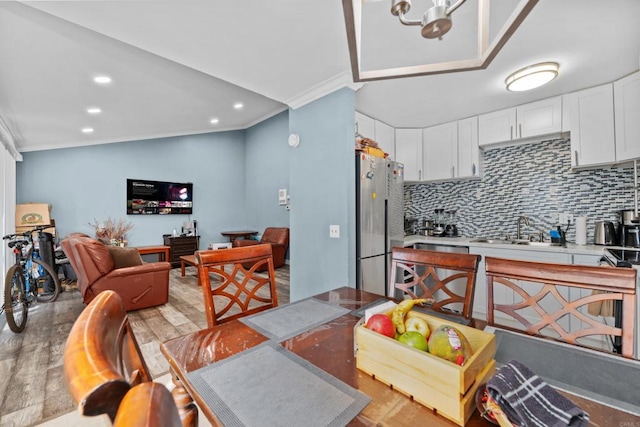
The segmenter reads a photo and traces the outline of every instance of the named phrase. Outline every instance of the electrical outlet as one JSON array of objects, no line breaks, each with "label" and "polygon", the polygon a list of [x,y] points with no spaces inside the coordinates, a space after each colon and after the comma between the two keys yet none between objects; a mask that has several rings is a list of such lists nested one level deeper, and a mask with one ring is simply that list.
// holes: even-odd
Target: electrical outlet
[{"label": "electrical outlet", "polygon": [[558,222],[561,225],[565,225],[569,223],[569,221],[572,225],[574,222],[574,218],[572,214],[568,213],[559,213],[558,216],[559,217]]},{"label": "electrical outlet", "polygon": [[338,225],[330,225],[330,235],[329,233],[330,238],[340,238],[340,226]]}]

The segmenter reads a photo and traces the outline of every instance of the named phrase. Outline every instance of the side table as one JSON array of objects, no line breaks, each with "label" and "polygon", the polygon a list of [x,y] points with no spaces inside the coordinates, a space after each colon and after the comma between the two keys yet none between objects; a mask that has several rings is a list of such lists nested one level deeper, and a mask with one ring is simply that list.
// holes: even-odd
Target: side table
[{"label": "side table", "polygon": [[254,235],[258,234],[258,232],[257,231],[249,230],[241,230],[239,231],[224,231],[220,233],[220,234],[229,238],[230,242],[232,242],[238,238],[242,238],[247,239]]},{"label": "side table", "polygon": [[165,245],[155,245],[153,246],[140,246],[136,248],[141,255],[154,254],[158,254],[158,261],[168,261],[170,254],[170,247]]}]

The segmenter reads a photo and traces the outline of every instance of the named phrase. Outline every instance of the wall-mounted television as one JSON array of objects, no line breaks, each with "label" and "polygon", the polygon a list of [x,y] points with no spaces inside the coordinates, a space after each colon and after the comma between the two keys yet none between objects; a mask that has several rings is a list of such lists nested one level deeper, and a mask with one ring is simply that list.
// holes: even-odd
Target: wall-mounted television
[{"label": "wall-mounted television", "polygon": [[127,179],[127,214],[162,214],[192,214],[193,208],[193,184],[135,179]]}]

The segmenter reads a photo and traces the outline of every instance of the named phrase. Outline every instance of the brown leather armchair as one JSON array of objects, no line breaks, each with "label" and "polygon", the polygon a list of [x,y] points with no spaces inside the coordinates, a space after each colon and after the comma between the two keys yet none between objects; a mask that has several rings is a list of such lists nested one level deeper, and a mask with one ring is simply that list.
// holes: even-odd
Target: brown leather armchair
[{"label": "brown leather armchair", "polygon": [[84,303],[87,304],[101,292],[108,289],[112,290],[119,294],[123,301],[127,311],[140,309],[164,304],[168,301],[169,275],[171,264],[167,262],[159,262],[145,263],[141,261],[132,263],[133,265],[118,268],[108,247],[96,239],[82,236],[70,236],[61,242],[62,247],[77,275],[77,284],[83,298]]},{"label": "brown leather armchair", "polygon": [[[273,259],[275,268],[281,267],[285,262],[285,257],[289,244],[289,228],[281,227],[282,228],[270,227],[265,229],[260,241],[248,239],[235,239],[232,246],[237,247],[269,243],[272,247]],[[257,271],[265,271],[266,267],[261,269],[257,269]]]}]

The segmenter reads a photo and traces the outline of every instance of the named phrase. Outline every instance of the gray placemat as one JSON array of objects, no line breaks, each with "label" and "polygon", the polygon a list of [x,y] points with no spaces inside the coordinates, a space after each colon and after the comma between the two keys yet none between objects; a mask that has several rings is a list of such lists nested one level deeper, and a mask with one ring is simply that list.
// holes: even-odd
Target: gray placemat
[{"label": "gray placemat", "polygon": [[188,374],[188,378],[198,392],[224,425],[232,427],[241,426],[344,426],[358,414],[369,402],[370,398],[272,341],[268,341],[243,352]]},{"label": "gray placemat", "polygon": [[620,356],[567,344],[525,335],[490,326],[484,330],[496,334],[496,349],[495,360],[498,365],[504,364],[514,359],[522,363],[552,386],[615,408],[640,415],[640,394],[637,390],[640,379],[640,361],[624,358]]},{"label": "gray placemat", "polygon": [[350,310],[337,305],[333,305],[314,298],[308,298],[297,302],[282,306],[250,316],[244,317],[239,320],[264,335],[276,341],[282,341],[286,340],[350,312]]}]

